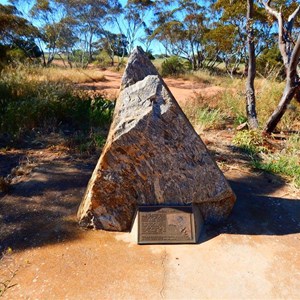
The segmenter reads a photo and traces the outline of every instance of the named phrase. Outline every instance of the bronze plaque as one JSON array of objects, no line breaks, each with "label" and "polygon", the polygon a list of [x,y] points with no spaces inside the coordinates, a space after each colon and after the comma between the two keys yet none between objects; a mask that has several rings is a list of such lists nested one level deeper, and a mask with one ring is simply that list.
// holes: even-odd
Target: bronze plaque
[{"label": "bronze plaque", "polygon": [[198,234],[196,234],[194,213],[192,206],[174,206],[170,207],[154,206],[141,206],[138,210],[138,244],[161,244],[184,243],[196,243],[198,238]]}]

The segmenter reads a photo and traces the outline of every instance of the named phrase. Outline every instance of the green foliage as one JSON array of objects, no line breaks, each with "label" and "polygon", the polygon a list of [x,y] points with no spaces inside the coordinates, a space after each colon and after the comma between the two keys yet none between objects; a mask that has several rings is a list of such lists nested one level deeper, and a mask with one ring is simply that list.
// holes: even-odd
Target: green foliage
[{"label": "green foliage", "polygon": [[90,154],[103,147],[106,141],[106,139],[102,132],[95,131],[97,132],[92,131],[88,134],[87,134],[83,132],[79,131],[72,135],[69,139],[67,145],[72,149],[82,154]]},{"label": "green foliage", "polygon": [[17,66],[19,63],[23,63],[27,61],[27,57],[25,53],[22,49],[14,47],[12,47],[4,45],[0,45],[0,70],[9,64]]},{"label": "green foliage", "polygon": [[104,126],[110,123],[112,119],[114,108],[115,103],[111,101],[106,99],[101,95],[99,95],[93,99],[90,106],[90,119],[91,125],[95,127]]},{"label": "green foliage", "polygon": [[207,107],[205,108],[199,108],[196,112],[196,124],[200,125],[203,130],[206,129],[213,129],[222,128],[224,124],[224,117],[220,109],[212,109]]},{"label": "green foliage", "polygon": [[208,43],[207,46],[207,50],[210,54],[214,54],[215,53],[215,49],[219,49],[220,51],[229,52],[231,51],[232,45],[233,45],[236,33],[236,30],[234,25],[228,24],[230,25],[222,25],[224,26],[219,25],[219,26],[210,30],[205,34],[205,38],[206,38]]},{"label": "green foliage", "polygon": [[112,64],[112,60],[107,51],[103,50],[96,56],[96,64],[101,67],[105,68],[111,66]]},{"label": "green foliage", "polygon": [[276,45],[269,49],[265,49],[257,58],[256,65],[257,72],[265,77],[269,77],[273,78],[279,76],[280,79],[283,79],[285,74],[283,65],[280,52],[277,46]]},{"label": "green foliage", "polygon": [[265,147],[263,145],[264,141],[260,131],[256,130],[248,130],[250,131],[244,130],[246,131],[240,131],[234,136],[233,141],[232,141],[234,145],[238,146],[241,150],[252,156],[255,156],[262,152],[266,151]]},{"label": "green foliage", "polygon": [[161,66],[161,75],[164,76],[177,76],[186,72],[190,69],[190,65],[185,61],[177,56],[172,56],[164,61]]},{"label": "green foliage", "polygon": [[293,135],[286,141],[286,146],[283,150],[278,153],[268,155],[262,160],[254,160],[252,165],[256,168],[272,173],[279,174],[286,176],[291,179],[296,186],[300,188],[300,137],[297,135]]},{"label": "green foliage", "polygon": [[232,142],[251,157],[251,166],[257,169],[273,173],[282,175],[292,180],[294,184],[298,187],[300,187],[300,137],[296,135],[291,136],[287,141],[285,147],[280,152],[270,153],[264,146],[264,139],[260,131],[249,130],[251,131],[241,131],[236,134]]},{"label": "green foliage", "polygon": [[114,107],[114,103],[106,99],[101,95],[93,97],[84,92],[77,91],[72,84],[61,81],[56,82],[29,80],[28,75],[24,76],[26,72],[20,69],[3,72],[0,81],[0,134],[9,134],[13,137],[17,138],[23,133],[33,129],[40,128],[50,130],[57,130],[66,126],[72,128],[72,130],[90,130],[91,127],[102,128],[110,124]]},{"label": "green foliage", "polygon": [[236,117],[234,121],[235,126],[236,125],[240,125],[246,122],[247,122],[248,119],[247,118],[245,115],[236,115]]},{"label": "green foliage", "polygon": [[23,50],[19,49],[9,49],[11,50],[7,51],[8,60],[12,62],[24,62],[26,59],[27,58]]},{"label": "green foliage", "polygon": [[121,57],[127,56],[128,54],[127,50],[128,42],[126,35],[122,34],[118,34],[112,33],[108,31],[105,31],[103,35],[97,42],[97,48],[107,53],[107,55],[111,57],[115,55]]},{"label": "green foliage", "polygon": [[70,59],[71,61],[75,63],[76,66],[85,67],[87,66],[89,62],[89,58],[87,53],[82,50],[78,49],[73,51],[71,56]]},{"label": "green foliage", "polygon": [[28,56],[33,57],[39,57],[41,54],[41,52],[37,45],[35,44],[34,39],[40,36],[40,33],[36,27],[31,24],[28,20],[20,16],[19,12],[14,6],[10,5],[4,5],[0,4],[0,45],[8,45],[12,47],[17,47],[23,50]]}]

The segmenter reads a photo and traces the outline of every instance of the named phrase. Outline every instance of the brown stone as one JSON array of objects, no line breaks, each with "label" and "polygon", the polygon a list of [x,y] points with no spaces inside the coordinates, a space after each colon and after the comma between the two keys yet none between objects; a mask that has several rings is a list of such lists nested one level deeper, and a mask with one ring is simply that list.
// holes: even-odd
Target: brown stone
[{"label": "brown stone", "polygon": [[204,144],[184,114],[166,85],[142,50],[138,47],[131,55],[122,80],[121,92],[117,101],[112,125],[103,151],[91,178],[85,195],[78,212],[79,221],[82,226],[91,227],[108,230],[125,231],[130,229],[136,209],[138,205],[174,205],[197,204],[206,222],[219,221],[227,217],[231,210],[235,201],[235,197],[223,174],[210,156]]}]

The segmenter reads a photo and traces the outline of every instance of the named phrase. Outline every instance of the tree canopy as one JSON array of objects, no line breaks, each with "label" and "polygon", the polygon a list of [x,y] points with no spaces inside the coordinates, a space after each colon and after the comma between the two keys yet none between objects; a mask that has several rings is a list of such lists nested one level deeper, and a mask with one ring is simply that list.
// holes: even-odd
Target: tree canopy
[{"label": "tree canopy", "polygon": [[[137,45],[143,45],[145,49],[157,54],[163,53],[167,56],[177,55],[188,60],[194,70],[201,68],[212,68],[222,63],[229,75],[233,76],[241,63],[247,64],[247,25],[247,3],[243,1],[231,0],[196,1],[192,0],[157,1],[147,0],[130,0],[126,1],[110,0],[10,0],[11,5],[0,5],[0,32],[3,43],[8,44],[23,45],[25,40],[39,46],[41,52],[47,51],[47,62],[44,58],[44,64],[50,64],[56,54],[66,53],[69,59],[76,53],[81,53],[82,62],[92,62],[100,51],[105,51],[110,57],[127,55]],[[266,53],[271,49],[276,49],[276,34],[277,30],[276,17],[265,10],[264,1],[253,1],[253,14],[252,23],[255,51],[255,56],[265,58],[270,55]],[[271,2],[274,9],[281,10],[284,15],[290,15],[297,7],[297,1],[291,0],[275,0]],[[299,22],[295,17],[291,39],[295,40],[299,27]],[[266,66],[261,58],[259,67]]]}]

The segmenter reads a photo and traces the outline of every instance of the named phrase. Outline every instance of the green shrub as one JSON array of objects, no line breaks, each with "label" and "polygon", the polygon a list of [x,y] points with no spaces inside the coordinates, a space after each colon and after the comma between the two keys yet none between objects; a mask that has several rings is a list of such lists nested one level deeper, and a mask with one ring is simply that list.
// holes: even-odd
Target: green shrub
[{"label": "green shrub", "polygon": [[108,67],[112,65],[112,60],[108,53],[106,52],[108,51],[103,50],[97,55],[96,60],[96,64],[101,67],[105,67],[104,68]]},{"label": "green shrub", "polygon": [[103,147],[106,141],[106,137],[100,132],[96,131],[96,132],[92,131],[88,134],[79,131],[74,134],[68,139],[67,145],[69,148],[79,152],[82,154],[90,154]]},{"label": "green shrub", "polygon": [[70,61],[75,63],[76,66],[81,67],[87,67],[87,66],[89,62],[89,58],[88,53],[85,52],[79,49],[75,50],[74,49],[71,56],[70,54]]},{"label": "green shrub", "polygon": [[10,49],[7,53],[8,59],[10,63],[14,63],[23,62],[27,59],[27,57],[23,50],[19,49]]},{"label": "green shrub", "polygon": [[177,76],[186,72],[190,69],[190,67],[189,63],[188,63],[182,59],[176,56],[172,56],[164,61],[161,66],[161,75],[164,76]]},{"label": "green shrub", "polygon": [[212,109],[207,107],[205,108],[199,108],[196,112],[196,125],[201,125],[199,126],[203,129],[201,130],[208,129],[219,129],[223,127],[224,125],[224,117],[220,109]]},{"label": "green shrub", "polygon": [[93,127],[99,128],[106,127],[110,124],[114,107],[114,103],[106,99],[101,95],[94,97],[83,91],[78,91],[73,84],[61,81],[39,81],[28,78],[28,73],[19,69],[12,71],[2,72],[0,80],[0,134],[6,133],[14,137],[18,137],[23,133],[37,128],[57,131],[59,128],[67,126],[73,130],[81,130],[86,131]]},{"label": "green shrub", "polygon": [[99,95],[94,99],[92,100],[90,108],[90,115],[91,125],[97,127],[105,125],[110,123],[112,119],[114,107],[114,102],[111,101],[106,99],[101,95]]},{"label": "green shrub", "polygon": [[278,77],[279,79],[283,80],[285,76],[285,72],[283,66],[281,55],[279,50],[277,46],[275,46],[269,49],[265,49],[258,57],[256,63],[256,69],[259,74],[265,77],[274,78]]},{"label": "green shrub", "polygon": [[252,156],[255,156],[262,152],[266,151],[265,147],[263,146],[264,142],[261,132],[257,130],[243,130],[245,131],[240,131],[234,136],[233,140],[233,144],[238,147],[243,151]]},{"label": "green shrub", "polygon": [[266,156],[262,159],[253,161],[252,165],[256,168],[266,171],[271,173],[280,174],[287,177],[292,180],[295,185],[300,189],[300,137],[297,135],[293,135],[286,141],[286,146],[283,150],[278,153],[272,154]]}]

